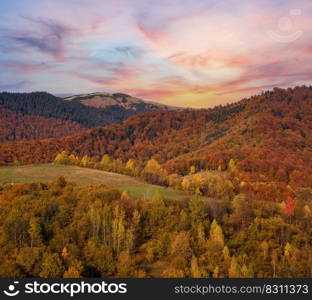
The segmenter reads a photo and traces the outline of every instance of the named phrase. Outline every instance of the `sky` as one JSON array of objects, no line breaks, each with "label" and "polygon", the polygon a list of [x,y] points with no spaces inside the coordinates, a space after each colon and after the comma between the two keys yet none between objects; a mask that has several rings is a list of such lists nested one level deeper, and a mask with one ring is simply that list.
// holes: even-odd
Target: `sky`
[{"label": "sky", "polygon": [[277,86],[282,88],[305,84],[310,86],[312,77],[312,0],[153,0],[11,0],[0,3],[0,90],[22,92],[45,91],[58,95],[89,93],[102,91],[127,93],[148,100],[158,101],[165,104],[186,107],[210,107],[235,101]]}]

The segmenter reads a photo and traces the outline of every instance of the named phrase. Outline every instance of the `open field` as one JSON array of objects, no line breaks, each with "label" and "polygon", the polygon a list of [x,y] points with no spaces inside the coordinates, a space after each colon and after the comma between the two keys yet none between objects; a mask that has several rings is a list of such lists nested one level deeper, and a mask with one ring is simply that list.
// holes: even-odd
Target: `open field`
[{"label": "open field", "polygon": [[45,182],[54,181],[60,176],[64,176],[66,180],[75,182],[79,185],[95,184],[105,184],[123,191],[128,190],[132,197],[138,197],[151,198],[155,193],[159,193],[165,197],[173,199],[176,198],[184,198],[189,196],[183,193],[172,189],[150,184],[147,183],[139,179],[128,176],[99,170],[66,165],[50,164],[43,164],[39,165],[32,165],[8,167],[0,167],[0,184],[7,183]]}]

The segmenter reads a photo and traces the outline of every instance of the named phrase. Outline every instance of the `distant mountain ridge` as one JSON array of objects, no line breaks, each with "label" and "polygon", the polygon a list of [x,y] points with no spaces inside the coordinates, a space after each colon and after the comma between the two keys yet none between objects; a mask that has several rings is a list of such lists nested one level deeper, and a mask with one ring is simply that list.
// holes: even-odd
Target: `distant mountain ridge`
[{"label": "distant mountain ridge", "polygon": [[[0,92],[0,108],[7,112],[0,115],[0,125],[6,126],[6,130],[0,132],[0,142],[19,140],[26,140],[39,139],[64,136],[64,135],[77,133],[87,128],[92,128],[101,126],[105,126],[123,121],[133,115],[146,112],[160,110],[170,110],[174,108],[160,104],[147,102],[129,95],[118,93],[114,94],[104,93],[99,93],[85,94],[63,98],[57,97],[51,94],[44,92],[20,93],[16,93]],[[21,129],[17,129],[18,124],[14,121],[14,116],[10,112],[17,114],[21,124],[29,129],[25,134],[18,133]],[[44,118],[49,119],[44,122]],[[56,124],[59,119],[59,125]],[[24,116],[32,116],[32,118],[28,117]],[[64,126],[63,130],[60,126]],[[40,120],[35,117],[40,117]]]},{"label": "distant mountain ridge", "polygon": [[64,98],[65,101],[72,101],[79,102],[87,106],[101,108],[106,108],[112,106],[116,106],[114,105],[120,106],[128,110],[139,111],[145,111],[161,109],[176,109],[176,107],[169,106],[155,102],[145,101],[141,99],[127,94],[121,93],[94,92],[96,93],[82,94],[76,95]]}]

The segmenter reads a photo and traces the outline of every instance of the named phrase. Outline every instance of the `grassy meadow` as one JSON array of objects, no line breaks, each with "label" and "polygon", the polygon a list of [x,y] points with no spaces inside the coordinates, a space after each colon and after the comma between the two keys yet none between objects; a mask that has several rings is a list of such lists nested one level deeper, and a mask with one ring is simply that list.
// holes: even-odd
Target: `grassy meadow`
[{"label": "grassy meadow", "polygon": [[64,176],[68,181],[72,181],[80,185],[86,185],[91,184],[95,185],[100,184],[104,184],[111,187],[114,187],[122,191],[127,190],[133,198],[137,198],[142,197],[147,199],[153,197],[154,193],[159,193],[166,198],[173,199],[181,199],[187,197],[185,193],[173,190],[173,189],[147,183],[139,179],[132,177],[115,173],[107,172],[99,170],[67,165],[53,164],[43,164],[39,165],[30,165],[6,167],[0,167],[0,184],[7,183],[19,183],[42,182],[48,182],[55,181],[60,176]]}]

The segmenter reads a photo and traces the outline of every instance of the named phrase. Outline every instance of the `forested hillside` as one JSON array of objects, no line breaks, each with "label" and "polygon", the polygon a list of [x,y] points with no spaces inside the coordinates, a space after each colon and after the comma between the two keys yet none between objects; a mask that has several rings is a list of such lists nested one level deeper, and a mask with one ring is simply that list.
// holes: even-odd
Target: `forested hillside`
[{"label": "forested hillside", "polygon": [[126,162],[131,157],[143,165],[151,158],[155,159],[165,167],[169,174],[174,173],[186,175],[193,164],[197,170],[225,170],[230,160],[234,159],[240,172],[247,178],[254,181],[275,181],[290,182],[302,186],[311,185],[312,163],[312,125],[312,89],[307,87],[298,87],[294,89],[276,89],[236,103],[211,109],[171,111],[158,111],[132,117],[123,123],[107,127],[94,129],[69,137],[39,141],[18,143],[8,143],[0,145],[0,163],[6,165],[13,164],[17,159],[21,164],[32,163],[51,162],[57,153],[65,150],[69,153],[82,157],[86,155],[99,161],[105,153]]},{"label": "forested hillside", "polygon": [[0,106],[0,144],[7,141],[26,140],[41,139],[48,138],[59,137],[71,135],[87,129],[76,122],[72,121],[53,118],[49,118],[33,115],[25,115],[21,113],[17,113],[10,110],[4,108]]},{"label": "forested hillside", "polygon": [[[2,92],[0,95],[0,126],[6,129],[0,132],[0,142],[20,140],[29,140],[42,139],[70,135],[79,132],[83,129],[107,125],[120,122],[135,114],[162,109],[165,110],[170,109],[164,105],[145,102],[139,99],[122,94],[107,94],[97,93],[88,95],[67,98],[66,100],[44,92],[22,93],[12,93]],[[100,103],[100,105],[93,104],[94,101]],[[21,130],[26,131],[21,134]]]},{"label": "forested hillside", "polygon": [[132,199],[127,192],[121,193],[104,185],[79,187],[67,182],[62,177],[52,183],[12,184],[0,185],[0,255],[0,277],[113,277],[213,277],[217,278],[230,277],[312,277],[311,234],[311,210],[307,204],[307,194],[297,198],[296,202],[289,196],[284,206],[273,202],[252,201],[243,194],[236,195],[231,201],[231,206],[212,206],[206,201],[196,197],[186,201],[166,199],[157,194],[150,199]]}]

